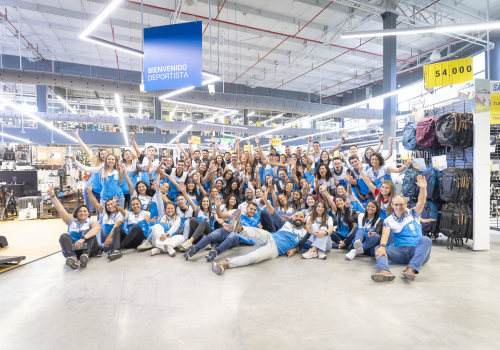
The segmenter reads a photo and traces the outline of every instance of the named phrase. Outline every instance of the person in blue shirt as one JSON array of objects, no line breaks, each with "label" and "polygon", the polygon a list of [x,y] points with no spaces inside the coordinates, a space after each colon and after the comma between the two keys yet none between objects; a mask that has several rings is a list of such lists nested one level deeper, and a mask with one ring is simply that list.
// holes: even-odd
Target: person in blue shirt
[{"label": "person in blue shirt", "polygon": [[92,184],[87,189],[89,198],[97,210],[101,215],[98,221],[101,227],[100,233],[96,236],[97,242],[100,246],[100,250],[107,252],[111,251],[112,247],[112,239],[115,228],[122,227],[125,220],[122,214],[116,209],[117,201],[117,197],[108,199],[105,207],[101,206],[97,199],[93,196],[92,191]]},{"label": "person in blue shirt", "polygon": [[[429,260],[431,251],[432,243],[430,238],[422,235],[422,228],[420,220],[420,216],[426,203],[427,189],[427,183],[424,177],[418,174],[416,184],[420,190],[417,203],[413,209],[407,209],[407,204],[405,198],[401,196],[397,196],[393,198],[392,205],[394,212],[388,217],[384,221],[380,246],[376,249],[375,254],[377,261],[378,272],[371,275],[372,280],[379,282],[393,281],[396,277],[389,270],[388,259],[394,263],[408,265],[401,273],[408,281],[415,281],[415,275],[419,273],[423,264]],[[394,236],[394,247],[389,247],[386,246],[390,235]]]},{"label": "person in blue shirt", "polygon": [[[54,206],[59,213],[63,221],[68,227],[67,233],[63,233],[60,237],[59,241],[61,246],[63,256],[66,258],[66,265],[73,269],[78,268],[78,262],[82,268],[86,267],[90,256],[97,256],[99,246],[96,240],[96,236],[100,231],[100,227],[97,221],[91,218],[87,206],[83,205],[76,208],[72,215],[68,214],[63,205],[54,193],[53,185],[49,185],[47,192]],[[83,247],[86,243],[86,248]],[[75,247],[73,250],[73,244]]]},{"label": "person in blue shirt", "polygon": [[244,215],[241,215],[241,210],[237,209],[224,213],[220,210],[221,202],[217,197],[215,204],[217,209],[217,216],[222,219],[230,219],[229,224],[223,224],[223,228],[218,229],[203,238],[194,246],[188,247],[184,255],[185,259],[188,260],[194,256],[195,254],[208,245],[214,243],[219,244],[216,248],[211,250],[205,257],[208,262],[212,261],[224,251],[239,244],[241,240],[242,243],[254,245],[253,241],[247,239],[236,234],[232,228],[236,219],[233,218],[236,217],[247,225],[254,227],[261,227],[259,223],[256,219],[257,209],[257,205],[254,203],[250,203],[247,207]]},{"label": "person in blue shirt", "polygon": [[[132,192],[131,192],[127,181],[123,181],[121,187],[124,194],[125,201],[124,205],[124,209],[128,209],[130,204],[131,196]],[[131,168],[133,159],[137,156],[129,150],[125,150],[122,154],[122,159],[124,165]],[[137,166],[134,171],[127,174],[132,184],[133,189],[137,184],[140,172]]]},{"label": "person in blue shirt", "polygon": [[277,232],[272,233],[256,227],[248,226],[236,216],[231,218],[232,227],[228,230],[233,230],[242,236],[250,239],[257,244],[258,249],[246,255],[237,257],[229,258],[224,262],[220,263],[212,262],[212,271],[220,276],[226,269],[246,266],[251,264],[255,264],[267,260],[274,259],[281,255],[287,254],[289,258],[305,244],[307,232],[304,227],[305,222],[305,218],[302,212],[298,211],[292,215],[292,223],[288,222],[277,214],[270,202],[266,199],[266,205],[271,214],[275,216],[277,220],[281,219],[282,226]]}]

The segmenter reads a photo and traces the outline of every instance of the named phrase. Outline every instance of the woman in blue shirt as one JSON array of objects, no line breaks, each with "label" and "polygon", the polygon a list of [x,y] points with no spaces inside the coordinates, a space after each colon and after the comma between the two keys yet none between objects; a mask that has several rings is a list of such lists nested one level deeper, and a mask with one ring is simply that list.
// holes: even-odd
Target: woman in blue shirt
[{"label": "woman in blue shirt", "polygon": [[[129,186],[126,181],[122,181],[121,187],[124,194],[125,201],[124,205],[124,209],[128,209],[129,207],[132,192],[130,192]],[[136,156],[136,154],[126,149],[122,154],[122,162],[128,167],[132,167],[132,161]],[[139,171],[136,166],[136,168],[134,171],[127,174],[129,178],[132,183],[132,187],[135,187],[138,181],[139,175]]]},{"label": "woman in blue shirt", "polygon": [[100,227],[98,223],[95,219],[90,218],[88,207],[84,205],[77,207],[72,215],[68,214],[63,205],[59,201],[54,193],[53,185],[49,185],[47,192],[54,206],[59,213],[63,221],[68,227],[67,233],[63,233],[60,237],[59,241],[62,249],[62,253],[66,260],[66,265],[74,269],[78,268],[78,261],[82,268],[86,267],[90,256],[97,256],[98,252],[98,244],[95,237],[100,231]]}]

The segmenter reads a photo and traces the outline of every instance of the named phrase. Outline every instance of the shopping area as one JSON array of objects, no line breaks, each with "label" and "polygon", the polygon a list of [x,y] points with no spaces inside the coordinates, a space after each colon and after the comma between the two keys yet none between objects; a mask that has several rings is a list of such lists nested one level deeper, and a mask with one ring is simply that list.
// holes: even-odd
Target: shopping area
[{"label": "shopping area", "polygon": [[361,0],[309,1],[119,0],[54,1],[4,0],[0,9],[0,314],[10,321],[0,328],[1,349],[61,349],[66,347],[116,349],[157,348],[291,349],[334,348],[498,349],[500,338],[496,329],[500,309],[494,301],[500,289],[500,280],[495,273],[500,255],[500,1],[367,1]]}]

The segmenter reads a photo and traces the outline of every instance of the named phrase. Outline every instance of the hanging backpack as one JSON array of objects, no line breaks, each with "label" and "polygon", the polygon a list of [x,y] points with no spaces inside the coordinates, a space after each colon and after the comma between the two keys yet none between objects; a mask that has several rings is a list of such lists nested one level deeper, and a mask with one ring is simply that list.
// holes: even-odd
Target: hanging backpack
[{"label": "hanging backpack", "polygon": [[427,168],[429,169],[424,169],[421,174],[426,180],[427,184],[427,197],[426,197],[429,201],[431,198],[432,200],[435,195],[436,190],[438,189],[437,182],[437,171],[432,168]]},{"label": "hanging backpack", "polygon": [[420,148],[417,143],[416,137],[417,123],[418,122],[410,122],[405,125],[403,133],[403,145],[406,150],[413,150],[411,151],[419,150]]},{"label": "hanging backpack", "polygon": [[425,219],[429,219],[431,218],[435,220],[430,222],[422,223],[422,231],[425,233],[433,233],[437,231],[437,225],[439,221],[439,212],[438,205],[435,203],[431,201],[427,201],[424,206],[423,210],[421,214],[421,218]]},{"label": "hanging backpack", "polygon": [[416,133],[416,137],[417,145],[423,148],[433,149],[442,147],[436,138],[436,122],[438,119],[438,117],[430,117],[419,121],[417,124]]},{"label": "hanging backpack", "polygon": [[436,130],[436,137],[439,143],[443,146],[453,146],[457,143],[461,128],[462,124],[462,119],[460,114],[455,112],[451,112],[440,116],[436,122],[435,128]]},{"label": "hanging backpack", "polygon": [[417,197],[418,195],[419,190],[417,185],[416,184],[417,177],[420,173],[419,171],[413,168],[409,168],[405,170],[405,177],[403,181],[401,195],[405,197],[414,198],[412,197]]},{"label": "hanging backpack", "polygon": [[459,171],[455,168],[446,168],[442,173],[440,181],[440,199],[447,202],[456,202],[460,191],[460,184]]}]

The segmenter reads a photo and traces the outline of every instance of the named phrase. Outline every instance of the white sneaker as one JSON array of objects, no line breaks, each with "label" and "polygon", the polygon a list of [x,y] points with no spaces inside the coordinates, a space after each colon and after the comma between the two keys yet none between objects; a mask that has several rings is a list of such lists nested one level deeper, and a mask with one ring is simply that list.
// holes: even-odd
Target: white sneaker
[{"label": "white sneaker", "polygon": [[176,253],[174,248],[170,246],[167,247],[167,252],[171,257],[175,256]]},{"label": "white sneaker", "polygon": [[152,242],[151,244],[147,239],[143,241],[137,248],[138,251],[142,251],[147,250],[153,248]]},{"label": "white sneaker", "polygon": [[184,252],[188,247],[192,246],[192,243],[188,240],[184,241],[178,248],[180,251]]},{"label": "white sneaker", "polygon": [[202,249],[206,250],[212,250],[212,246],[210,242],[205,248]]},{"label": "white sneaker", "polygon": [[161,253],[161,249],[160,248],[156,248],[156,247],[152,249],[151,252],[151,256],[157,255]]},{"label": "white sneaker", "polygon": [[357,254],[357,253],[356,249],[352,249],[349,253],[346,254],[346,258],[350,260],[353,260],[354,258]]},{"label": "white sneaker", "polygon": [[363,254],[364,252],[363,248],[362,243],[360,240],[356,240],[353,244],[355,251],[356,249],[357,254]]}]

